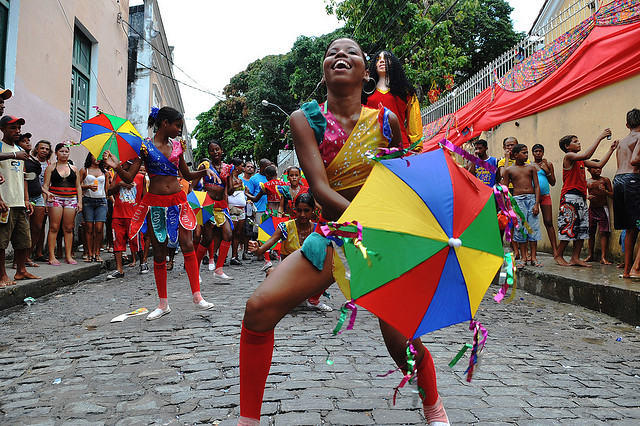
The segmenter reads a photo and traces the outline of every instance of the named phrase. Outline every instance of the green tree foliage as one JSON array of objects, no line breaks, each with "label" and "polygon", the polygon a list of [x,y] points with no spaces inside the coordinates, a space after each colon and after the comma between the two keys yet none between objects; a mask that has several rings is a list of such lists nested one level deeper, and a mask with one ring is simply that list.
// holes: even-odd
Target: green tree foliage
[{"label": "green tree foliage", "polygon": [[505,0],[326,0],[328,14],[332,13],[345,22],[344,27],[324,36],[316,37],[299,37],[288,54],[267,56],[252,63],[232,78],[224,90],[225,99],[197,116],[199,122],[193,132],[199,144],[194,154],[198,159],[207,157],[208,142],[214,139],[219,141],[225,153],[225,160],[229,161],[232,157],[276,159],[278,151],[291,143],[287,116],[275,106],[262,106],[262,99],[277,105],[289,114],[311,98],[322,100],[327,94],[320,82],[322,75],[321,65],[325,50],[331,40],[343,36],[353,36],[371,56],[378,50],[390,49],[403,61],[408,78],[416,85],[422,106],[427,103],[424,96],[434,84],[442,91],[446,87],[448,76],[461,83],[516,43],[522,35],[514,33],[509,15],[512,9]]},{"label": "green tree foliage", "polygon": [[379,50],[390,49],[404,62],[408,78],[417,86],[419,93],[426,93],[434,83],[442,90],[446,84],[445,76],[453,76],[456,83],[460,83],[479,70],[487,63],[514,45],[520,37],[513,29],[510,17],[511,8],[505,0],[327,0],[327,10],[346,22],[345,30],[360,42],[365,50],[372,54]]},{"label": "green tree foliage", "polygon": [[324,88],[318,85],[322,77],[321,62],[328,43],[343,33],[339,31],[319,37],[299,37],[289,53],[282,55],[271,55],[253,62],[243,71],[234,76],[224,90],[225,100],[216,103],[210,110],[197,115],[198,123],[192,135],[199,141],[193,156],[199,159],[208,157],[206,152],[209,141],[218,140],[221,144],[227,161],[234,157],[259,159],[266,158],[275,161],[279,150],[291,144],[287,115],[275,106],[262,106],[262,99],[280,107],[289,114],[298,108],[305,101],[313,97],[320,99],[325,95]]}]

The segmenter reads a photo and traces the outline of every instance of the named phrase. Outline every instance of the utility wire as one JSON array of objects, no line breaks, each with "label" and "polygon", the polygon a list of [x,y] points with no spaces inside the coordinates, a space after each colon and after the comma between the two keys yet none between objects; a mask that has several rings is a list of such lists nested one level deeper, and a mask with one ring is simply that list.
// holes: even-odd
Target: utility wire
[{"label": "utility wire", "polygon": [[199,88],[197,87],[179,80],[172,76],[164,73],[158,70],[148,66],[136,60],[134,61],[140,66],[151,71],[152,71],[173,81],[184,85],[195,90],[211,95],[222,101],[225,101],[225,98],[221,97],[221,96],[209,91],[205,89]]},{"label": "utility wire", "polygon": [[[128,25],[126,26],[135,33],[144,41],[168,61],[173,66],[177,69],[181,71],[183,74],[197,85],[204,89],[195,89],[214,96],[221,100],[225,100],[224,99],[208,90],[201,84],[189,75],[173,61],[173,59],[166,54],[155,46],[152,42],[148,40],[139,32],[125,20],[121,19],[122,23]],[[183,82],[175,80],[189,87],[193,88],[195,87],[187,85]],[[123,31],[128,35],[127,30],[122,26]]]},{"label": "utility wire", "polygon": [[415,44],[410,47],[403,55],[398,58],[401,59],[405,57],[407,53],[410,53],[425,37],[431,33],[437,24],[438,24],[449,14],[459,1],[460,0],[455,0],[446,11],[443,12],[433,24],[425,33],[422,37],[417,40]]},{"label": "utility wire", "polygon": [[[386,26],[384,27],[380,33],[383,37],[387,31],[391,26],[401,12],[406,8],[409,1],[410,0],[405,0],[401,7],[397,9],[395,13],[388,22]],[[374,54],[377,51],[381,41],[384,41],[384,38],[379,38],[373,46],[373,50]]]},{"label": "utility wire", "polygon": [[375,4],[376,0],[371,0],[371,3],[369,7],[365,13],[356,26],[352,34],[351,33],[351,38],[354,38],[355,35],[362,22],[363,22],[366,17],[374,4]]},{"label": "utility wire", "polygon": [[[114,108],[111,104],[108,98],[99,81],[98,77],[89,65],[89,71],[95,78],[97,85],[108,104],[113,114],[117,114]],[[72,35],[75,35],[74,29],[71,25],[63,6],[59,0],[57,0],[59,6],[63,14],[68,27],[70,30]]]}]

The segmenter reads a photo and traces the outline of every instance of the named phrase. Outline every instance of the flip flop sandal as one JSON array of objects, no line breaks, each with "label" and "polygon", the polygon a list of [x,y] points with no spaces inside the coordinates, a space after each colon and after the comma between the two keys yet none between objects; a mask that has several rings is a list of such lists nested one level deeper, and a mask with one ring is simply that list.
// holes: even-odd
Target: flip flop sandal
[{"label": "flip flop sandal", "polygon": [[537,267],[542,267],[542,262],[540,260],[536,260],[531,263],[532,266]]},{"label": "flip flop sandal", "polygon": [[26,261],[25,264],[26,266],[33,267],[39,267],[40,265],[33,261]]},{"label": "flip flop sandal", "polygon": [[526,262],[522,261],[523,260],[520,260],[516,261],[516,268],[521,269],[519,268],[524,268],[526,266]]}]

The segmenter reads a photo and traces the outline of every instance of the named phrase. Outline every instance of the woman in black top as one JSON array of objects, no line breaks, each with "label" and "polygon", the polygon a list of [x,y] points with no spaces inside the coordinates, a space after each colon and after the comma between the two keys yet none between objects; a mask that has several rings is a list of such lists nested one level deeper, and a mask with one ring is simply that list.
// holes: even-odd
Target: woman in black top
[{"label": "woman in black top", "polygon": [[[33,204],[34,208],[33,212],[29,218],[31,238],[32,244],[31,248],[27,254],[26,265],[32,267],[40,266],[32,260],[31,256],[36,246],[42,232],[43,228],[45,213],[45,204],[39,179],[42,169],[41,165],[39,160],[30,154],[28,159],[25,162],[25,170],[28,174],[26,176],[28,193],[30,202]],[[29,154],[31,150],[30,134],[26,133],[20,139],[17,145]]]},{"label": "woman in black top", "polygon": [[47,242],[49,251],[49,265],[59,266],[60,262],[55,257],[56,237],[61,224],[64,232],[65,254],[65,262],[69,264],[77,264],[72,255],[73,234],[76,212],[82,211],[82,192],[77,168],[69,163],[69,148],[66,144],[58,143],[55,148],[57,159],[56,163],[49,165],[46,170],[43,191],[47,196],[47,208],[50,222]]}]

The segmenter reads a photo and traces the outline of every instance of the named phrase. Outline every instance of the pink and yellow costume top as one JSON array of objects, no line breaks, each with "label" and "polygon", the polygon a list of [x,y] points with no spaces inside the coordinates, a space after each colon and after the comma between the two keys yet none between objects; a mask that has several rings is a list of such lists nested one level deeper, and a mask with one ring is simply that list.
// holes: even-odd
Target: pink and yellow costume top
[{"label": "pink and yellow costume top", "polygon": [[305,104],[301,108],[314,132],[331,188],[337,191],[361,186],[367,178],[373,167],[374,161],[366,155],[367,151],[387,147],[392,137],[388,116],[390,112],[387,108],[377,109],[362,106],[360,116],[351,134],[347,134],[328,109],[326,103],[319,105],[315,100]]},{"label": "pink and yellow costume top", "polygon": [[[386,108],[373,109],[363,105],[359,119],[350,135],[346,133],[328,110],[325,104],[321,106],[315,101],[304,104],[301,108],[315,134],[331,188],[336,191],[361,186],[368,177],[375,163],[366,152],[370,150],[374,151],[378,148],[386,148],[392,140],[392,134],[389,118],[390,111]],[[302,253],[318,270],[322,270],[326,256],[328,246],[332,244],[331,240],[317,233],[311,233],[305,240],[301,248]],[[343,252],[340,248],[333,251],[333,276],[342,288],[348,281],[348,265]]]},{"label": "pink and yellow costume top", "polygon": [[[174,244],[178,239],[178,227],[181,226],[189,231],[195,229],[196,223],[196,216],[187,201],[186,194],[181,190],[173,194],[165,195],[147,192],[138,205],[132,218],[129,230],[131,236],[135,236],[144,225],[148,212],[150,216],[150,226],[157,240],[162,243],[168,238]],[[146,169],[150,177],[159,176],[174,176],[178,180],[178,169],[181,156],[185,149],[184,141],[171,140],[172,150],[169,159],[157,148],[152,140],[146,138],[141,145],[141,157],[144,161]]]}]

